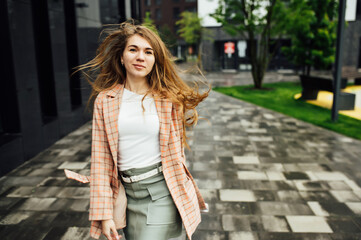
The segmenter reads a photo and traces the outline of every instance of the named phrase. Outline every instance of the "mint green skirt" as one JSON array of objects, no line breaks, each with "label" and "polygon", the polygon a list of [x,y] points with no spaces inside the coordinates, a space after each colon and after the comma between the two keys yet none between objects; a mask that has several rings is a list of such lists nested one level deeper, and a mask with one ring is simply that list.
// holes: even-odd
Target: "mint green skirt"
[{"label": "mint green skirt", "polygon": [[[128,204],[127,202],[126,216],[127,226],[123,229],[126,240],[149,240],[153,239],[162,240],[166,240],[180,236],[182,231],[182,222],[178,211],[174,203],[167,186],[162,171],[156,175],[138,182],[132,183],[123,183],[126,193]],[[161,163],[143,168],[131,169],[121,172],[124,174],[129,176],[142,174],[155,168],[162,164]]]}]

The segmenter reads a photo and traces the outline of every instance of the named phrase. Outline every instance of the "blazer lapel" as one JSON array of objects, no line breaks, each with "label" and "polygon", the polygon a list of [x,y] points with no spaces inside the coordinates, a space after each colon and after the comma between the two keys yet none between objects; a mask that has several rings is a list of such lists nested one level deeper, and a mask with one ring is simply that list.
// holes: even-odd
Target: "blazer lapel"
[{"label": "blazer lapel", "polygon": [[107,137],[115,166],[117,166],[118,148],[118,122],[119,110],[121,102],[123,91],[123,85],[119,84],[118,84],[107,93],[108,98],[104,105],[104,120]]},{"label": "blazer lapel", "polygon": [[159,136],[160,140],[160,147],[161,155],[162,159],[165,159],[170,132],[171,115],[172,107],[172,102],[167,99],[161,99],[157,94],[153,94],[154,97],[157,111],[160,123],[160,132]]}]

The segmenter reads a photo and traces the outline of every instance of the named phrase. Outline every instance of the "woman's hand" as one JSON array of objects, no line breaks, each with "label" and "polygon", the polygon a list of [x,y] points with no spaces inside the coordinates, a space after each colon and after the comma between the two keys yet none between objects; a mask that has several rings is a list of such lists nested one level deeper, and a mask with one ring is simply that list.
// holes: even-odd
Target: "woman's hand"
[{"label": "woman's hand", "polygon": [[102,230],[103,234],[107,237],[108,240],[117,240],[121,238],[123,236],[119,235],[116,229],[114,221],[111,219],[108,220],[102,220]]}]

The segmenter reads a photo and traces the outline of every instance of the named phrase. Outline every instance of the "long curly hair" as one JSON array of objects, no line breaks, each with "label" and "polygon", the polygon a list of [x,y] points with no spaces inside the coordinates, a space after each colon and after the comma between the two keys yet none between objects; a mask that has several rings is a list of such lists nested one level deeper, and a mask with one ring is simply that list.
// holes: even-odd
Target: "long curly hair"
[{"label": "long curly hair", "polygon": [[125,67],[121,65],[121,58],[129,38],[136,34],[146,39],[152,47],[154,51],[155,63],[152,70],[147,76],[147,80],[150,87],[143,99],[149,94],[155,93],[162,98],[168,99],[177,106],[177,111],[181,114],[183,122],[183,142],[188,147],[185,128],[197,124],[198,118],[196,107],[199,103],[207,97],[211,89],[209,84],[206,84],[209,88],[201,94],[197,83],[193,82],[194,86],[192,88],[179,77],[179,70],[173,61],[173,57],[158,34],[145,26],[137,25],[128,21],[123,23],[114,25],[102,31],[101,36],[105,34],[105,38],[101,43],[97,50],[96,55],[93,59],[77,68],[77,71],[81,71],[89,83],[92,87],[92,91],[88,100],[88,107],[101,91],[107,90],[112,88],[118,84],[125,84],[126,80],[126,71]]}]

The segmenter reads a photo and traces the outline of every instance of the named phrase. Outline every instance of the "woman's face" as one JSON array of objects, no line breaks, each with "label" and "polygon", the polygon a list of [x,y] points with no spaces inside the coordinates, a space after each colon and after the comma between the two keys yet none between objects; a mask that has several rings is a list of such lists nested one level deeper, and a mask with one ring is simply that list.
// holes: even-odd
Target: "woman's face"
[{"label": "woman's face", "polygon": [[127,77],[131,79],[134,78],[145,78],[151,71],[154,65],[155,61],[154,50],[146,39],[136,34],[129,38],[123,53],[122,61],[127,73]]}]

